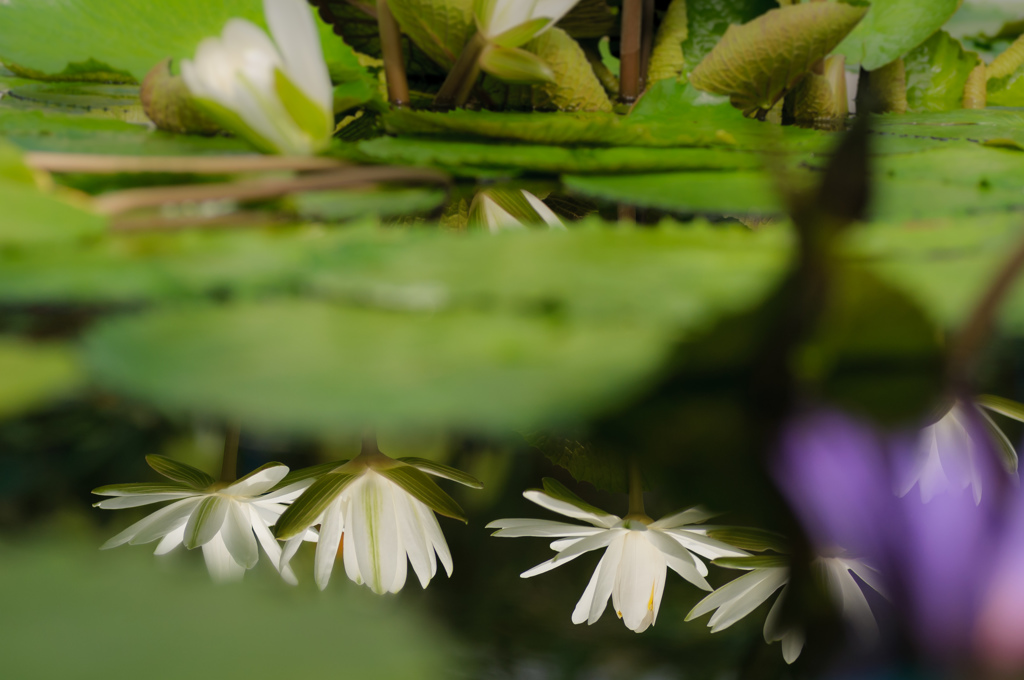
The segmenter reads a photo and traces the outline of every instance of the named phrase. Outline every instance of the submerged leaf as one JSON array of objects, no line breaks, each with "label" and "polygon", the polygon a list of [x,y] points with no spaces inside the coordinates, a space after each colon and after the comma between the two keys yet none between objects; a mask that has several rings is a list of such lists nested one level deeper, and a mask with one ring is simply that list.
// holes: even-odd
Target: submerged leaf
[{"label": "submerged leaf", "polygon": [[690,82],[699,89],[731,97],[732,104],[749,116],[766,113],[811,70],[813,66],[827,56],[864,17],[866,9],[842,4],[812,3],[775,9],[742,26],[731,26],[715,49],[692,72]]}]

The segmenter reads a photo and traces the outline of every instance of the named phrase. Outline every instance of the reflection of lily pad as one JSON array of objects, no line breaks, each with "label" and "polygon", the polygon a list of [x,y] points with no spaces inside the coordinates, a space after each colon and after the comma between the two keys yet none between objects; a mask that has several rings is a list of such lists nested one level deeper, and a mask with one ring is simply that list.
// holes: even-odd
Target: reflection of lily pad
[{"label": "reflection of lily pad", "polygon": [[731,26],[713,50],[691,73],[689,82],[699,89],[730,97],[733,104],[750,116],[768,111],[810,71],[812,67],[832,51],[865,15],[865,9],[843,4],[815,3],[789,6],[772,10],[742,26]]}]

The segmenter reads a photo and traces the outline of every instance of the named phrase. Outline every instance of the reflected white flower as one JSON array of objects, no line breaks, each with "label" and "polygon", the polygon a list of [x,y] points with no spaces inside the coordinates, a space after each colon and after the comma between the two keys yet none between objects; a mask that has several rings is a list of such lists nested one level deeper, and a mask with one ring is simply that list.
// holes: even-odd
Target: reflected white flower
[{"label": "reflected white flower", "polygon": [[553,480],[545,479],[545,491],[533,490],[523,493],[527,499],[553,512],[588,522],[591,526],[536,519],[504,519],[490,523],[487,528],[496,528],[495,536],[512,537],[528,536],[558,538],[550,546],[558,553],[555,557],[525,572],[520,576],[527,578],[549,571],[588,552],[601,549],[605,551],[572,616],[572,622],[593,624],[602,616],[610,597],[617,614],[628,628],[638,633],[655,624],[664,590],[668,567],[701,589],[712,590],[705,579],[708,573],[706,565],[694,553],[709,559],[746,556],[745,552],[706,536],[702,527],[692,525],[713,516],[702,509],[694,508],[653,521],[646,517],[619,517],[590,506]]},{"label": "reflected white flower", "polygon": [[[499,37],[530,22],[536,21],[539,25],[536,31],[531,33],[523,42],[544,32],[553,26],[578,4],[579,0],[480,0],[477,5],[477,18],[479,30],[489,38]],[[539,19],[546,19],[547,23],[540,23]]]},{"label": "reflected white flower", "polygon": [[317,480],[304,497],[297,500],[293,511],[283,519],[278,528],[279,537],[287,539],[280,564],[287,565],[303,540],[300,532],[317,523],[321,526],[315,557],[315,581],[321,590],[326,589],[340,552],[348,578],[359,585],[365,584],[378,594],[399,592],[405,584],[410,563],[422,587],[426,588],[437,572],[438,558],[450,577],[453,567],[451,555],[434,511],[463,520],[461,510],[426,474],[432,474],[476,488],[481,486],[475,479],[455,469],[420,459],[391,459],[378,452],[369,452],[337,467]]},{"label": "reflected white flower", "polygon": [[[726,560],[727,567],[750,569],[747,573],[719,588],[696,605],[685,618],[689,621],[714,611],[708,623],[712,633],[724,630],[749,615],[781,588],[781,592],[767,615],[763,631],[766,643],[781,642],[784,660],[790,665],[798,658],[803,648],[805,637],[803,630],[797,627],[783,625],[782,612],[789,586],[790,571],[786,557],[765,557],[759,556],[738,560]],[[863,639],[874,642],[879,636],[877,624],[860,584],[853,576],[854,574],[871,588],[884,595],[884,589],[877,571],[860,560],[846,557],[824,557],[815,560],[814,565],[843,616],[856,629]],[[739,566],[745,563],[750,567]]]},{"label": "reflected white flower", "polygon": [[[132,525],[106,542],[101,549],[107,549],[126,544],[135,545],[159,541],[155,553],[162,556],[182,544],[189,549],[201,547],[209,572],[216,580],[238,580],[259,561],[258,543],[288,583],[294,584],[298,581],[290,568],[279,569],[281,548],[270,530],[287,506],[312,480],[289,485],[267,494],[287,476],[289,468],[277,463],[268,464],[229,485],[219,484],[207,474],[188,465],[159,456],[148,456],[147,460],[156,471],[171,479],[174,483],[110,485],[93,490],[94,494],[111,497],[94,504],[101,509],[122,509],[169,501],[175,501]],[[315,532],[306,532],[301,540],[316,540]]]},{"label": "reflected white flower", "polygon": [[562,230],[566,228],[561,219],[539,198],[526,190],[513,190],[493,189],[478,192],[470,209],[471,220],[485,227],[493,234],[508,229],[522,229],[532,225],[546,224],[549,228]]},{"label": "reflected white flower", "polygon": [[[909,493],[914,486],[918,486],[922,502],[927,503],[936,496],[948,492],[960,492],[970,487],[976,504],[981,502],[983,486],[982,458],[991,454],[985,449],[989,442],[978,441],[978,437],[989,436],[989,432],[974,432],[972,437],[970,416],[967,410],[970,406],[957,402],[940,420],[922,430],[911,466],[901,475],[901,484],[895,491],[901,497]],[[977,415],[979,422],[988,417],[978,410]]]},{"label": "reflected white flower", "polygon": [[302,0],[264,0],[264,12],[273,39],[253,23],[236,17],[228,21],[220,37],[204,39],[198,47],[194,60],[182,60],[181,74],[191,93],[223,127],[243,137],[263,152],[296,155],[310,155],[325,149],[333,133],[333,92],[317,29],[309,6]]}]

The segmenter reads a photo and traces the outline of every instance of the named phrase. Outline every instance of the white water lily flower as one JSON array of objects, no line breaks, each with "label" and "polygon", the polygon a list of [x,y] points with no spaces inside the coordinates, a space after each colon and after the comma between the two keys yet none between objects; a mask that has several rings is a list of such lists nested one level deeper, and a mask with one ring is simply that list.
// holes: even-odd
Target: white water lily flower
[{"label": "white water lily flower", "polygon": [[[990,454],[986,447],[992,442],[977,441],[977,437],[996,436],[1004,438],[993,423],[988,431],[973,429],[967,408],[975,408],[958,401],[940,420],[922,430],[911,467],[903,473],[900,486],[895,490],[901,498],[918,485],[922,502],[927,503],[933,498],[948,491],[959,492],[970,487],[976,503],[981,501],[983,482],[982,459]],[[986,414],[978,410],[976,414],[979,423],[990,423]],[[1000,442],[1012,450],[1012,446],[1006,441]]]},{"label": "white water lily flower", "polygon": [[[159,541],[155,553],[162,556],[182,544],[189,549],[201,547],[209,572],[216,580],[238,580],[259,561],[258,543],[277,569],[280,561],[281,548],[270,530],[287,506],[312,480],[298,482],[268,493],[287,476],[289,468],[279,463],[271,463],[230,484],[221,484],[205,473],[188,465],[160,456],[147,456],[147,462],[158,472],[171,479],[174,483],[110,485],[96,489],[92,493],[111,497],[94,504],[101,509],[122,509],[169,501],[175,501],[132,525],[106,542],[101,549],[107,549],[126,544],[135,545]],[[285,581],[294,585],[298,581],[291,569],[278,568]],[[302,540],[316,540],[315,532],[303,534]]]},{"label": "white water lily flower", "polygon": [[566,228],[563,222],[546,204],[533,194],[525,190],[503,190],[496,189],[479,192],[475,198],[470,210],[471,220],[480,224],[494,234],[507,229],[522,229],[533,224],[546,224],[549,228],[562,230]]},{"label": "white water lily flower", "polygon": [[284,516],[278,526],[278,537],[287,539],[281,560],[282,566],[290,562],[302,540],[301,532],[316,524],[321,526],[314,562],[315,580],[321,591],[327,587],[340,549],[347,576],[356,584],[365,584],[378,594],[399,592],[405,584],[410,563],[422,587],[426,588],[437,572],[438,558],[450,577],[453,567],[451,555],[434,511],[463,520],[461,508],[426,475],[431,474],[477,488],[482,486],[473,477],[452,468],[416,458],[392,459],[376,451],[369,451],[347,463],[341,464],[318,479]]},{"label": "white water lily flower", "polygon": [[476,13],[478,28],[488,39],[494,39],[518,29],[531,22],[536,22],[536,30],[526,31],[527,37],[516,44],[521,44],[551,28],[578,4],[579,0],[477,0]]},{"label": "white water lily flower", "polygon": [[[763,632],[766,643],[781,642],[784,660],[790,665],[798,658],[803,648],[805,636],[801,628],[784,626],[782,622],[782,608],[789,588],[790,569],[784,557],[753,557],[737,560],[726,560],[725,565],[750,571],[714,591],[695,606],[686,617],[688,621],[714,611],[708,623],[713,634],[728,628],[754,611],[780,589],[781,593],[769,611],[765,623]],[[882,595],[885,591],[877,571],[860,560],[846,557],[828,557],[815,560],[814,565],[844,617],[856,628],[864,639],[873,640],[878,638],[877,624],[861,587],[853,574]],[[745,563],[751,566],[739,566]]]},{"label": "white water lily flower", "polygon": [[692,584],[706,590],[712,589],[705,579],[708,573],[706,565],[694,553],[709,559],[746,556],[745,552],[706,536],[704,528],[692,525],[713,516],[702,509],[693,508],[653,521],[645,517],[618,517],[587,504],[554,480],[544,479],[545,491],[533,490],[523,493],[527,499],[553,512],[588,522],[591,526],[536,519],[504,519],[489,523],[488,528],[498,529],[494,536],[513,537],[529,536],[558,538],[550,546],[558,553],[555,557],[521,574],[523,579],[544,573],[591,551],[605,549],[604,553],[572,615],[574,624],[594,624],[602,615],[610,597],[617,615],[629,629],[639,633],[656,623],[669,567]]},{"label": "white water lily flower", "polygon": [[228,21],[220,37],[204,39],[197,48],[195,59],[181,61],[181,74],[191,93],[223,127],[245,138],[262,151],[290,155],[311,155],[326,148],[333,133],[333,91],[311,8],[302,0],[264,0],[264,12],[273,40],[258,26],[246,20],[235,18]]}]

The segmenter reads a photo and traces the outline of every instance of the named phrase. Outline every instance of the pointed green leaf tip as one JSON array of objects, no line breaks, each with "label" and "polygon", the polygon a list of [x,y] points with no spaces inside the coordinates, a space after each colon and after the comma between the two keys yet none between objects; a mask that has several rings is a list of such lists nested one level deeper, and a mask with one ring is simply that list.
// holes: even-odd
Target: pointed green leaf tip
[{"label": "pointed green leaf tip", "polygon": [[848,35],[864,17],[867,8],[834,3],[812,3],[789,6],[773,10],[742,26],[731,25],[719,43],[691,74],[691,84],[701,90],[730,97],[733,105],[749,116],[760,115],[769,110]]},{"label": "pointed green leaf tip", "polygon": [[216,482],[214,478],[201,470],[181,462],[162,456],[153,454],[146,456],[146,460],[152,469],[165,477],[188,485],[197,490],[204,490]]},{"label": "pointed green leaf tip", "polygon": [[462,508],[422,471],[410,465],[402,465],[397,467],[377,469],[377,472],[390,480],[436,513],[468,523]]}]

